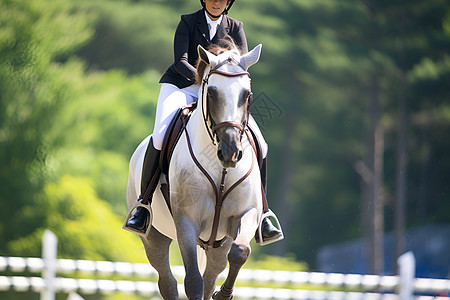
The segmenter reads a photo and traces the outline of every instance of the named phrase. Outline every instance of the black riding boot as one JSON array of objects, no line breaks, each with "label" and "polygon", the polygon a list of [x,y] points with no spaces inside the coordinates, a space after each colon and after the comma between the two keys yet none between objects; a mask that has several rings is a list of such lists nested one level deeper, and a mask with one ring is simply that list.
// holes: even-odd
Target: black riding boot
[{"label": "black riding boot", "polygon": [[[274,226],[273,225],[269,218],[270,217],[265,217],[261,222],[262,235],[263,241],[272,240],[278,238],[282,235],[282,233],[279,229]],[[262,164],[260,172],[261,174],[261,181],[263,186],[264,192],[267,197],[267,158],[264,158]],[[259,237],[259,233],[257,230],[255,237],[256,242],[258,243],[260,242]]]},{"label": "black riding boot", "polygon": [[[159,161],[161,151],[154,148],[153,144],[153,140],[154,139],[150,138],[146,153],[144,158],[141,181],[141,193],[139,197],[138,201],[142,200],[148,188],[150,188],[150,193],[147,200],[150,204],[154,192],[158,183],[160,174]],[[144,231],[147,226],[151,225],[146,223],[149,216],[149,212],[144,207],[138,207],[134,215],[128,220],[127,225],[129,227],[131,227],[139,231]],[[149,185],[153,185],[150,187]]]}]

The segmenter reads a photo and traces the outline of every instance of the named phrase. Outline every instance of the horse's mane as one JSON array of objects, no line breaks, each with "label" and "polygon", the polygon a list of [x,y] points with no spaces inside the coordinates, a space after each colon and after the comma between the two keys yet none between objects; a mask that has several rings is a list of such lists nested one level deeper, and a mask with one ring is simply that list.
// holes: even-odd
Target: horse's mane
[{"label": "horse's mane", "polygon": [[[223,39],[219,40],[216,44],[212,44],[208,46],[207,50],[217,56],[225,52],[236,50],[239,54],[240,53],[239,49],[232,38],[233,37],[227,36]],[[196,78],[196,82],[197,84],[201,84],[206,66],[207,66],[205,62],[204,62],[199,58],[198,58],[196,66],[197,71]]]}]

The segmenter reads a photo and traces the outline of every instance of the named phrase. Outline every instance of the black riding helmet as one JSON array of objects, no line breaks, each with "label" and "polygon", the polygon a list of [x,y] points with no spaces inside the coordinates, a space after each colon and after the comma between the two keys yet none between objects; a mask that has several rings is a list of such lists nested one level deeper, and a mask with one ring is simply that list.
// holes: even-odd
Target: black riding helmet
[{"label": "black riding helmet", "polygon": [[[236,0],[230,0],[230,3],[227,8],[225,8],[224,12],[221,14],[227,15],[228,13],[228,12],[235,1]],[[208,14],[214,17],[218,17],[220,16],[215,16],[210,13],[206,10],[206,6],[205,5],[204,0],[200,0],[202,6]]]}]

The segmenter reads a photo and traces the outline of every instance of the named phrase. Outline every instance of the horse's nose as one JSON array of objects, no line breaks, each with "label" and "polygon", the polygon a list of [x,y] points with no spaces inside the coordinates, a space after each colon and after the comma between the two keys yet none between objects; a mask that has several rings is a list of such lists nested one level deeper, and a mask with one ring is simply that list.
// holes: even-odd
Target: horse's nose
[{"label": "horse's nose", "polygon": [[228,160],[234,163],[236,163],[242,158],[243,152],[242,150],[238,150],[237,152],[232,153],[230,158],[228,159],[226,158],[230,156],[228,155],[226,156],[222,150],[223,149],[219,149],[217,152],[217,153],[219,160],[224,161]]},{"label": "horse's nose", "polygon": [[243,155],[243,151],[239,133],[235,127],[230,127],[226,128],[223,128],[217,131],[218,136],[220,141],[218,145],[217,153],[218,159],[222,162],[223,167],[227,168],[231,167],[232,168],[236,167],[237,162],[241,159]]},{"label": "horse's nose", "polygon": [[236,167],[237,162],[241,159],[243,155],[243,151],[240,146],[235,145],[234,147],[227,144],[221,143],[218,148],[217,155],[223,166],[223,167],[227,168],[232,167]]}]

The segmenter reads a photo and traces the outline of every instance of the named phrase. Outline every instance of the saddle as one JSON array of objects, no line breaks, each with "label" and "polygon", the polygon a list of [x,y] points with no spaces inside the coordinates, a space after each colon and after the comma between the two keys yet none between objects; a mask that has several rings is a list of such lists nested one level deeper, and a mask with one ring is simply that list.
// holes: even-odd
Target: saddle
[{"label": "saddle", "polygon": [[174,117],[171,121],[167,129],[163,142],[160,158],[159,165],[161,172],[160,185],[160,189],[163,196],[168,207],[170,212],[172,213],[170,202],[169,185],[168,175],[170,162],[173,152],[190,117],[191,114],[195,109],[198,103],[194,102],[193,103],[177,110]]}]

